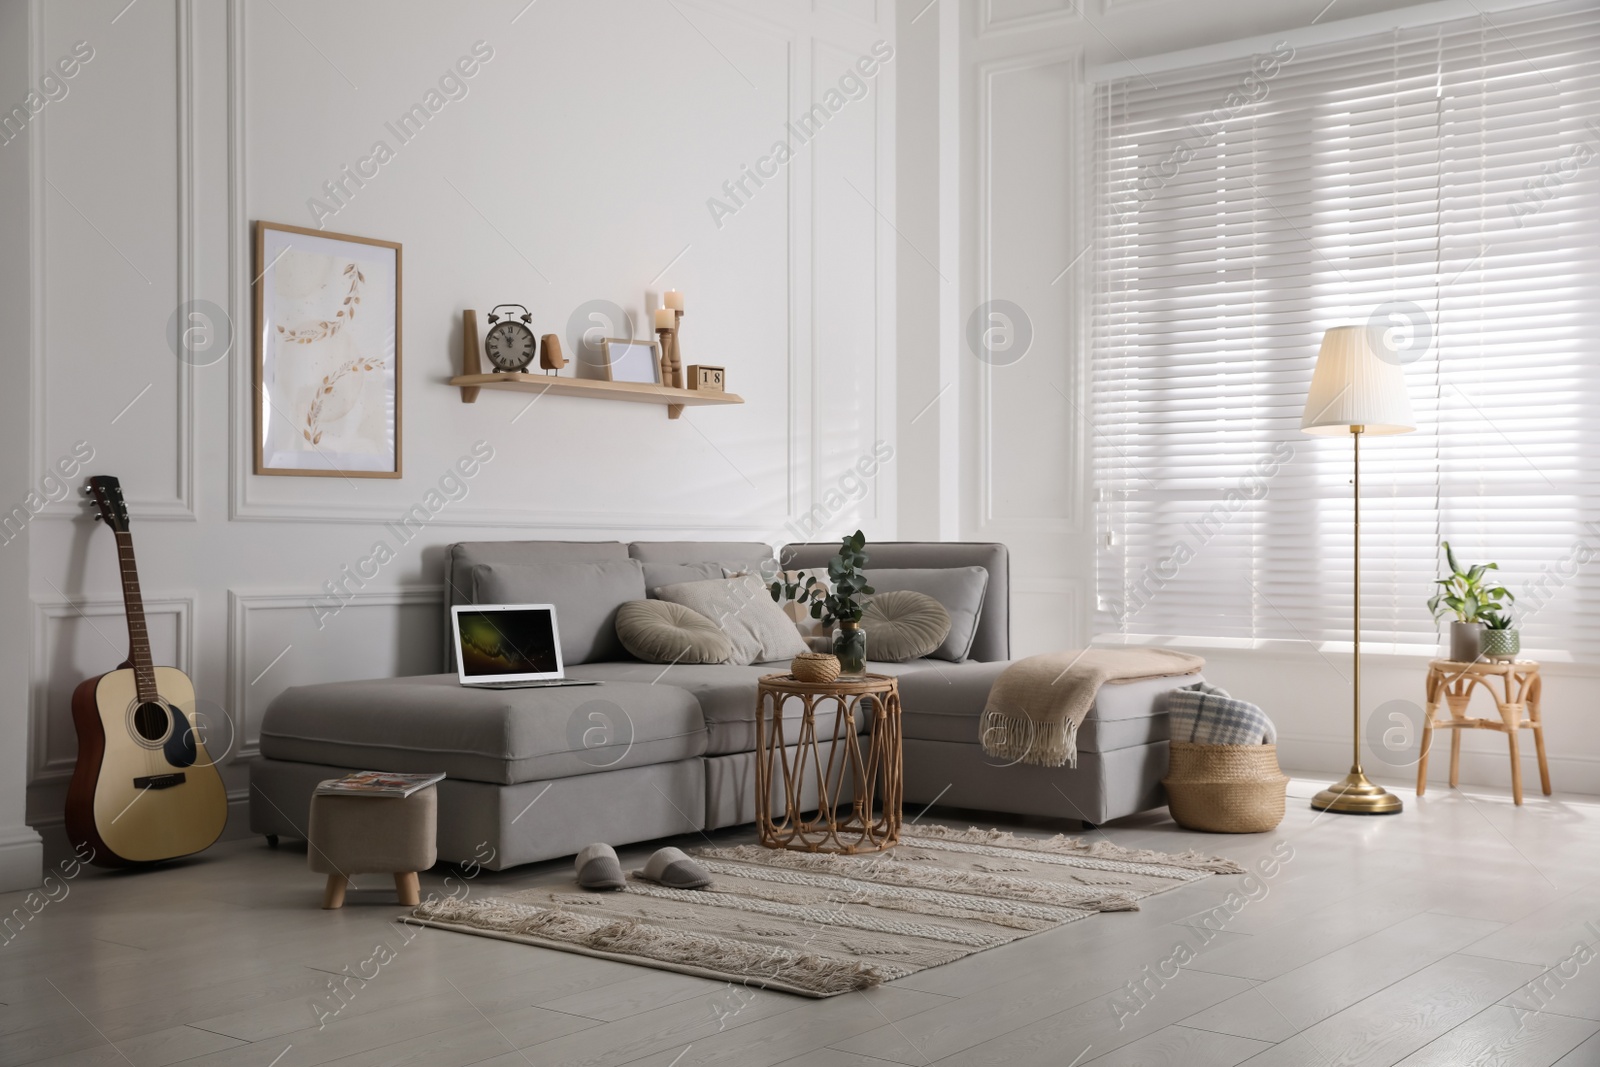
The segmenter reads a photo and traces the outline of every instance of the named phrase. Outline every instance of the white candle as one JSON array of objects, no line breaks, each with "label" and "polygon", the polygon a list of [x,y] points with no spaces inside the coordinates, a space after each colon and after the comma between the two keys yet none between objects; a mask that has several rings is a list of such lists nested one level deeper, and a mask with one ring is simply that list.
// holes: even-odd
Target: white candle
[{"label": "white candle", "polygon": [[664,295],[663,300],[665,308],[677,311],[684,311],[683,295],[681,291],[673,290],[667,290]]},{"label": "white candle", "polygon": [[655,328],[660,329],[669,329],[676,327],[676,318],[674,310],[667,307],[655,309]]}]

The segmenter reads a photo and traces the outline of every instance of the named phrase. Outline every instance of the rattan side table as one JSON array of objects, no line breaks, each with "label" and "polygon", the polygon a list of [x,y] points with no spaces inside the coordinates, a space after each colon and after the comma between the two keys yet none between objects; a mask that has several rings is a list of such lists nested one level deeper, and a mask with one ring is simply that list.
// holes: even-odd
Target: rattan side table
[{"label": "rattan side table", "polygon": [[[1552,792],[1545,747],[1540,708],[1542,685],[1539,663],[1530,660],[1461,662],[1437,660],[1430,661],[1426,684],[1426,704],[1416,795],[1424,795],[1430,749],[1434,730],[1451,730],[1450,787],[1458,787],[1462,729],[1490,729],[1506,734],[1509,742],[1512,788],[1516,806],[1523,803],[1519,734],[1521,728],[1532,728],[1543,794],[1549,796]],[[1496,705],[1500,719],[1465,717],[1473,691],[1481,685]],[[1450,718],[1442,721],[1436,718],[1441,696],[1449,708]],[[1496,694],[1494,681],[1500,679],[1503,696]]]},{"label": "rattan side table", "polygon": [[[832,683],[804,683],[785,673],[760,678],[757,701],[756,821],[761,844],[770,848],[845,854],[882,851],[896,844],[902,821],[903,781],[901,709],[897,678],[874,674],[843,677]],[[816,718],[831,705],[836,710],[831,736],[819,738]],[[802,801],[808,787],[815,787],[818,809],[807,819]],[[866,711],[872,715],[864,754],[858,724]]]}]

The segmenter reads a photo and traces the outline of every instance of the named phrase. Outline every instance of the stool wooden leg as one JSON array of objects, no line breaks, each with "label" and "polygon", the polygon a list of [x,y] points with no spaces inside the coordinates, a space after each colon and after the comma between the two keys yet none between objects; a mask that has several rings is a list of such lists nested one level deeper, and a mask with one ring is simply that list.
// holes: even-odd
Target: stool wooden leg
[{"label": "stool wooden leg", "polygon": [[340,909],[344,902],[347,884],[347,878],[341,874],[329,874],[326,883],[322,907],[326,910]]},{"label": "stool wooden leg", "polygon": [[1523,802],[1522,773],[1520,759],[1519,727],[1522,708],[1516,705],[1501,705],[1508,738],[1511,763],[1511,779],[1515,804],[1520,806]]},{"label": "stool wooden leg", "polygon": [[420,893],[419,878],[417,872],[401,872],[393,874],[399,904],[406,906],[417,906],[420,902]]},{"label": "stool wooden leg", "polygon": [[1433,719],[1437,706],[1430,702],[1425,712],[1417,777],[1416,795],[1420,797],[1425,794],[1429,757],[1432,742],[1434,738]]},{"label": "stool wooden leg", "polygon": [[1452,729],[1451,734],[1451,752],[1449,782],[1451,789],[1457,788],[1459,783],[1459,774],[1461,743],[1461,729]]},{"label": "stool wooden leg", "polygon": [[1552,795],[1552,789],[1547,761],[1540,705],[1541,680],[1536,676],[1530,684],[1530,689],[1526,699],[1533,731],[1543,794],[1547,796]]}]

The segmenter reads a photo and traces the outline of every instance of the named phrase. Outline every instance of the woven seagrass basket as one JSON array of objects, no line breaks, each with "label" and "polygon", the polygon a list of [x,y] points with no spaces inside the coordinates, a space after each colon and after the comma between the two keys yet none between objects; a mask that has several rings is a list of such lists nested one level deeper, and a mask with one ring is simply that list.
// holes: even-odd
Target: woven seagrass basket
[{"label": "woven seagrass basket", "polygon": [[1167,792],[1169,809],[1174,820],[1186,829],[1224,833],[1256,833],[1274,829],[1285,816],[1287,778],[1278,767],[1275,745],[1204,745],[1174,741],[1170,743],[1169,773],[1163,782]]},{"label": "woven seagrass basket", "polygon": [[837,657],[831,654],[808,652],[796,656],[791,663],[791,673],[796,680],[806,683],[825,684],[836,681],[841,673],[841,664]]}]

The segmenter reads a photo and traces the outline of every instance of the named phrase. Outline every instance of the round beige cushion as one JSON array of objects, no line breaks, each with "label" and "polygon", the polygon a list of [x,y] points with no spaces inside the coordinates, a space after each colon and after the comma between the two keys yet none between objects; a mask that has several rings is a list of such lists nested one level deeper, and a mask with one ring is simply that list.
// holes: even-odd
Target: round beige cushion
[{"label": "round beige cushion", "polygon": [[734,653],[733,643],[711,619],[683,605],[661,600],[641,600],[624,603],[618,610],[615,625],[618,638],[629,653],[641,660],[652,663],[710,664],[726,662]]},{"label": "round beige cushion", "polygon": [[885,662],[901,662],[926,656],[941,646],[951,631],[952,621],[948,611],[935,599],[924,594],[910,591],[887,591],[873,595],[864,608],[862,624],[867,633],[867,659]]}]

